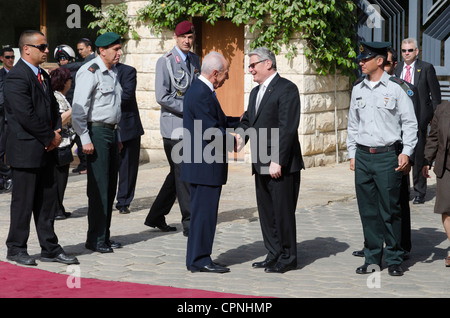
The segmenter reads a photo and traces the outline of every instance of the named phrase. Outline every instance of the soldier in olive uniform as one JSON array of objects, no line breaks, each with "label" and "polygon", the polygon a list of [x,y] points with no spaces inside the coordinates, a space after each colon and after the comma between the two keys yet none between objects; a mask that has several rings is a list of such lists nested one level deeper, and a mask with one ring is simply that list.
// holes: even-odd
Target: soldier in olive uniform
[{"label": "soldier in olive uniform", "polygon": [[98,56],[80,67],[77,73],[72,112],[72,121],[74,129],[79,136],[83,146],[83,151],[87,156],[87,192],[89,205],[88,210],[88,230],[86,244],[86,248],[103,253],[113,252],[113,248],[121,247],[120,243],[110,241],[110,228],[112,212],[117,186],[119,160],[120,138],[117,128],[121,118],[121,99],[122,89],[117,76],[117,70],[115,66],[118,62],[122,53],[121,48],[120,36],[112,32],[108,32],[98,37],[95,44],[98,48]]},{"label": "soldier in olive uniform", "polygon": [[146,218],[144,224],[151,227],[156,227],[163,231],[176,231],[175,227],[167,225],[165,217],[170,211],[176,199],[178,199],[182,216],[183,234],[188,236],[190,216],[190,194],[189,185],[180,180],[181,161],[172,159],[172,150],[176,144],[182,141],[183,115],[183,101],[185,93],[200,73],[200,66],[199,57],[190,51],[195,39],[195,30],[193,24],[188,21],[183,21],[176,26],[175,33],[176,46],[171,51],[160,57],[156,64],[155,87],[156,100],[161,105],[160,129],[163,139],[164,148],[170,167],[170,171]]},{"label": "soldier in olive uniform", "polygon": [[347,145],[350,161],[350,169],[355,171],[355,185],[359,211],[363,227],[365,264],[357,268],[356,272],[360,274],[369,273],[374,269],[371,265],[381,266],[383,254],[391,276],[402,276],[404,271],[401,267],[403,250],[401,246],[401,219],[400,194],[403,171],[408,168],[409,159],[417,142],[417,122],[412,101],[408,95],[409,89],[402,81],[390,76],[384,71],[389,43],[375,42],[366,42],[361,44],[360,64],[363,72],[367,76],[355,82],[353,87],[348,118],[348,128]]}]

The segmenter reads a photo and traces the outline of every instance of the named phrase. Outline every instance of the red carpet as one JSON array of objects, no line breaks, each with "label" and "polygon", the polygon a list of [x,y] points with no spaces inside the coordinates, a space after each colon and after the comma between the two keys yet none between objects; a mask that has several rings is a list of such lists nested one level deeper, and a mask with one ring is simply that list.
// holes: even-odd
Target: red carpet
[{"label": "red carpet", "polygon": [[[188,289],[123,282],[109,281],[105,281],[97,279],[81,278],[72,277],[68,275],[54,273],[32,267],[24,267],[0,261],[0,298],[251,298],[254,296],[249,296],[192,289]],[[77,287],[77,282],[80,288],[69,288],[67,284]]]}]

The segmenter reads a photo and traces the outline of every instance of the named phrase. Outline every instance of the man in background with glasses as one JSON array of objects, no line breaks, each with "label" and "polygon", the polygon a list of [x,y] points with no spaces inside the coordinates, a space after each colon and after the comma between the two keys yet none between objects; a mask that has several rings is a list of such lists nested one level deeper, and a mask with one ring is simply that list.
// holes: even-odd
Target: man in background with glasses
[{"label": "man in background with glasses", "polygon": [[418,140],[413,159],[414,163],[413,170],[413,180],[415,196],[413,204],[424,204],[427,187],[427,179],[422,175],[422,170],[424,163],[424,149],[426,141],[427,131],[428,125],[432,118],[437,105],[441,103],[441,97],[440,86],[437,78],[435,69],[433,65],[418,59],[419,51],[416,39],[412,38],[407,38],[402,41],[401,50],[403,61],[399,63],[395,70],[394,74],[407,82],[412,84],[417,88],[419,105],[418,122]]},{"label": "man in background with glasses", "polygon": [[[6,143],[7,121],[5,117],[4,104],[3,106],[4,101],[3,90],[3,84],[9,71],[11,70],[14,64],[15,60],[14,50],[8,46],[0,49],[0,60],[4,67],[0,70],[0,162],[4,163],[5,157]],[[0,178],[0,183],[4,180]],[[0,184],[0,188],[3,186]]]}]

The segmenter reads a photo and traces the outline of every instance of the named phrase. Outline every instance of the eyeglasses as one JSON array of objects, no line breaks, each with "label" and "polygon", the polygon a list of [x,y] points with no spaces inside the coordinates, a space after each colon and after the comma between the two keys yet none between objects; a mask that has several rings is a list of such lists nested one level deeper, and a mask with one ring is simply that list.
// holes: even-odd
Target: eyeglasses
[{"label": "eyeglasses", "polygon": [[261,60],[257,62],[253,63],[248,66],[249,69],[254,69],[256,65],[267,60],[268,59],[263,59],[265,60]]},{"label": "eyeglasses", "polygon": [[5,59],[15,59],[15,56],[13,55],[11,56],[4,56]]},{"label": "eyeglasses", "polygon": [[26,44],[24,45],[30,46],[36,48],[42,52],[43,52],[48,48],[48,44],[32,45],[34,44]]},{"label": "eyeglasses", "polygon": [[406,52],[410,52],[410,53],[414,51],[416,49],[402,49],[403,54],[404,53]]}]

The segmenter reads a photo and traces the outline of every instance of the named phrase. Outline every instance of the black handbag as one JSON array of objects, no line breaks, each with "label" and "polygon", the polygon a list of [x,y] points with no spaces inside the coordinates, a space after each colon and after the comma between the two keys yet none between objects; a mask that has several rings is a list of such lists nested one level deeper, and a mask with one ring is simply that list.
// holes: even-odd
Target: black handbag
[{"label": "black handbag", "polygon": [[60,167],[60,166],[64,166],[70,164],[74,159],[72,152],[72,147],[70,146],[65,146],[67,147],[57,148],[56,165]]}]

